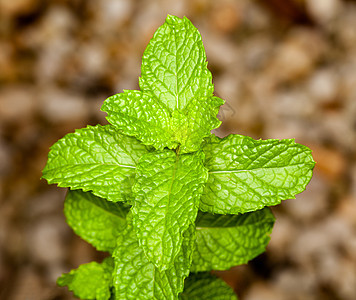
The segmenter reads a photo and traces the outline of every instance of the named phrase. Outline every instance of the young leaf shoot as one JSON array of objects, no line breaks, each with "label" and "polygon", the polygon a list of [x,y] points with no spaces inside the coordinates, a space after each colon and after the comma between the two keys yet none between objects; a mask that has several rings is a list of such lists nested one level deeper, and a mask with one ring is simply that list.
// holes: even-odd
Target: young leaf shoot
[{"label": "young leaf shoot", "polygon": [[43,176],[49,183],[68,188],[64,211],[68,223],[76,233],[100,251],[108,251],[108,256],[101,264],[94,262],[80,266],[59,278],[58,285],[67,287],[78,297],[85,299],[238,299],[233,290],[221,280],[211,275],[210,270],[224,270],[247,262],[265,251],[275,219],[269,207],[291,198],[303,191],[311,178],[314,164],[310,149],[291,140],[254,140],[249,137],[233,134],[221,139],[210,132],[221,124],[217,117],[219,107],[225,102],[213,94],[212,76],[207,67],[206,55],[200,34],[188,19],[169,15],[163,25],[158,28],[143,54],[139,90],[127,90],[106,99],[102,107],[111,125],[89,126],[66,135],[51,147]]}]

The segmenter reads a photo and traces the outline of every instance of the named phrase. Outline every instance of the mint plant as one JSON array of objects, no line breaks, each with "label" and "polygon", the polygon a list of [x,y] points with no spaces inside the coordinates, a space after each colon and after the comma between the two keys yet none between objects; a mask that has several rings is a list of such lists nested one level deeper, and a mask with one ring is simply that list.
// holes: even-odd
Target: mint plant
[{"label": "mint plant", "polygon": [[310,149],[291,140],[257,140],[241,135],[230,135],[222,139],[210,133],[222,123],[216,117],[223,100],[213,95],[212,75],[207,67],[206,57],[200,34],[187,18],[168,16],[165,23],[157,30],[143,54],[141,76],[139,80],[140,90],[126,90],[105,100],[102,109],[111,125],[88,126],[67,135],[52,146],[42,176],[50,183],[69,188],[65,201],[64,211],[68,223],[76,233],[98,250],[110,253],[102,263],[90,262],[58,278],[59,286],[66,286],[82,299],[237,299],[233,291],[221,280],[210,274],[210,270],[225,270],[237,265],[246,263],[264,251],[275,220],[268,206],[275,205],[303,191],[311,178],[314,164]]}]

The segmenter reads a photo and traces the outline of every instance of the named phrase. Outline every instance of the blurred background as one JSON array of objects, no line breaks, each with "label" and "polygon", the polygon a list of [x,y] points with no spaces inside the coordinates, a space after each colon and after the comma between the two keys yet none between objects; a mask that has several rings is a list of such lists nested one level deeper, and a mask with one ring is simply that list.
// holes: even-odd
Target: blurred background
[{"label": "blurred background", "polygon": [[317,162],[314,175],[305,192],[273,209],[277,219],[267,252],[246,265],[218,274],[233,286],[242,300],[352,300],[356,299],[356,1],[328,0],[183,0],[135,0],[55,0],[51,1],[29,0],[0,0],[0,299],[33,300],[75,299],[69,291],[55,286],[56,277],[83,263],[104,257],[76,236],[66,224],[62,211],[65,191],[40,180],[50,146],[65,134],[87,125],[105,124],[105,114],[98,110],[106,98],[125,89],[137,89],[142,54],[153,33],[164,21],[167,14],[187,16],[201,32],[215,86],[215,93],[226,101],[219,114],[223,124],[215,133],[220,136],[237,133],[259,138],[291,138],[310,147]]}]

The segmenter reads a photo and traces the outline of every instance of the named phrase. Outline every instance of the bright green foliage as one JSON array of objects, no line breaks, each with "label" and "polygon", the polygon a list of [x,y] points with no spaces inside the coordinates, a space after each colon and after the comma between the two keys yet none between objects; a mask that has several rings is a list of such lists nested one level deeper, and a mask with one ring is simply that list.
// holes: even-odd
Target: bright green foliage
[{"label": "bright green foliage", "polygon": [[216,117],[220,106],[224,101],[213,95],[212,75],[207,68],[206,57],[200,34],[188,19],[168,16],[165,23],[157,30],[144,53],[139,82],[140,90],[126,90],[105,100],[102,109],[111,125],[88,127],[68,134],[52,146],[43,175],[47,182],[70,188],[66,198],[64,211],[68,222],[75,232],[99,250],[109,252],[110,256],[101,264],[92,262],[61,276],[57,284],[69,287],[78,297],[85,299],[227,299],[237,299],[232,290],[225,283],[209,274],[211,270],[225,270],[233,266],[246,263],[265,250],[275,220],[268,206],[275,205],[303,191],[311,178],[314,164],[310,149],[291,140],[257,140],[237,134],[221,139],[209,133],[221,123]]},{"label": "bright green foliage", "polygon": [[183,110],[187,104],[196,99],[200,99],[213,96],[213,91],[212,76],[207,67],[205,51],[198,31],[187,18],[180,19],[174,16],[168,16],[165,23],[157,30],[143,54],[140,83],[140,89],[149,92],[158,99],[162,101],[170,112],[177,110]]},{"label": "bright green foliage", "polygon": [[219,108],[224,102],[223,100],[217,97],[211,97],[209,98],[196,99],[195,101],[191,101],[182,111],[174,111],[171,125],[174,131],[173,134],[173,139],[179,141],[181,144],[181,152],[199,151],[198,145],[200,146],[203,137],[209,136],[211,130],[220,126],[221,122],[216,117]]},{"label": "bright green foliage", "polygon": [[114,266],[113,259],[110,257],[104,260],[102,264],[94,262],[82,265],[77,269],[70,271],[70,273],[64,274],[56,281],[59,286],[68,286],[69,290],[73,291],[74,295],[82,299],[89,299],[106,300],[110,299],[111,295],[112,279],[112,274]]},{"label": "bright green foliage", "polygon": [[160,270],[166,270],[172,263],[181,249],[183,238],[183,234],[190,225],[194,224],[198,210],[199,202],[202,191],[208,177],[207,171],[203,165],[203,152],[197,152],[189,154],[178,155],[172,151],[166,150],[150,153],[143,156],[139,162],[137,169],[136,182],[133,190],[135,197],[134,205],[132,209],[133,215],[133,222],[136,233],[137,231],[138,240],[146,255]]},{"label": "bright green foliage", "polygon": [[311,155],[311,150],[305,146],[295,143],[292,139],[280,140],[257,140],[241,135],[230,135],[223,139],[213,136],[209,138],[203,148],[206,158],[206,166],[209,171],[209,179],[202,197],[200,208],[204,211],[221,214],[230,214],[243,213],[260,209],[264,207],[279,204],[282,200],[294,198],[296,194],[302,192],[312,176],[312,170],[315,164]]},{"label": "bright green foliage", "polygon": [[113,203],[101,198],[95,196],[90,193],[85,193],[79,190],[74,191],[68,191],[65,201],[64,212],[67,219],[67,223],[71,226],[75,233],[81,236],[85,240],[93,245],[98,250],[112,252],[116,246],[116,240],[126,226],[126,215],[129,209],[121,203]]},{"label": "bright green foliage", "polygon": [[196,273],[198,274],[193,274],[186,279],[185,282],[184,292],[180,295],[179,299],[184,300],[237,300],[237,297],[233,291],[224,281],[217,277],[208,273]]},{"label": "bright green foliage", "polygon": [[131,187],[135,172],[136,165],[140,157],[144,154],[148,153],[148,148],[134,138],[123,135],[110,125],[102,126],[98,125],[94,127],[88,126],[87,128],[76,130],[76,132],[68,134],[51,147],[47,164],[43,171],[43,178],[47,179],[48,183],[56,183],[61,187],[69,187],[72,189],[81,189],[85,191],[91,191],[96,195],[107,199],[114,202],[128,200],[131,195]]},{"label": "bright green foliage", "polygon": [[174,262],[173,261],[167,270],[161,271],[157,268],[148,260],[138,242],[129,217],[128,218],[128,225],[126,229],[118,238],[117,243],[117,247],[114,253],[115,265],[115,269],[113,275],[114,285],[116,289],[116,295],[117,299],[177,299],[177,295],[183,290],[184,277],[188,276],[192,258],[192,253],[194,249],[194,228],[192,225],[184,234],[182,246]]},{"label": "bright green foliage", "polygon": [[180,19],[173,16],[168,16],[165,23],[157,30],[146,49],[142,58],[141,77],[139,82],[141,91],[127,90],[123,93],[112,96],[105,101],[102,110],[108,113],[108,121],[126,134],[136,137],[147,145],[151,145],[160,150],[166,147],[173,149],[180,145],[181,153],[190,152],[199,150],[203,138],[209,136],[211,130],[218,127],[221,123],[216,117],[220,106],[225,102],[221,99],[213,96],[212,76],[207,67],[205,51],[198,31],[187,18]]},{"label": "bright green foliage", "polygon": [[124,90],[123,93],[112,96],[105,101],[101,109],[108,114],[107,118],[109,122],[126,134],[131,136],[135,136],[146,144],[152,145],[158,149],[162,149],[166,146],[170,148],[176,147],[177,143],[171,140],[170,123],[170,113],[161,102],[147,93],[141,91],[129,90]]},{"label": "bright green foliage", "polygon": [[200,212],[196,220],[196,250],[194,253],[191,271],[197,272],[215,270],[226,270],[234,266],[244,264],[255,257],[264,252],[267,245],[270,239],[269,237],[275,220],[273,215],[269,208],[251,213],[247,213],[242,215],[215,215]]}]

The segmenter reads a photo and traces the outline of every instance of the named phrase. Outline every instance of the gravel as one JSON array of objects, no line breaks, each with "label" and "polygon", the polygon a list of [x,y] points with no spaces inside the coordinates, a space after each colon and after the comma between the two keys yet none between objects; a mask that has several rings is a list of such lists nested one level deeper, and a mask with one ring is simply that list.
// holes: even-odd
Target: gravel
[{"label": "gravel", "polygon": [[[54,285],[58,275],[91,260],[100,260],[104,255],[74,235],[65,222],[62,210],[64,190],[49,186],[40,178],[50,146],[65,134],[88,124],[105,124],[105,114],[98,110],[107,97],[123,90],[137,88],[141,56],[152,34],[168,13],[189,17],[201,31],[214,81],[216,94],[227,101],[218,114],[224,125],[214,132],[221,137],[234,132],[258,138],[295,138],[297,142],[310,146],[317,163],[312,181],[305,192],[273,209],[277,219],[267,253],[248,264],[219,274],[229,282],[243,299],[306,300],[356,300],[356,79],[356,3],[352,1],[331,0],[273,1],[219,1],[201,0],[167,1],[158,0],[146,1],[111,0],[99,1],[63,1],[43,2],[35,0],[0,1],[0,299],[74,299],[71,293]],[[295,9],[295,13],[280,10],[282,4]],[[303,18],[287,17],[300,14]]]}]

